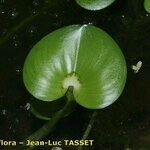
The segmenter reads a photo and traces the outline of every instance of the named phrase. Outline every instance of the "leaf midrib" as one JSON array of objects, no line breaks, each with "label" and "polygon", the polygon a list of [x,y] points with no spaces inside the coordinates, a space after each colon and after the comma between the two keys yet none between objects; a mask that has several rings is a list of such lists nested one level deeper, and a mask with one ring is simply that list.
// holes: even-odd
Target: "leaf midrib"
[{"label": "leaf midrib", "polygon": [[82,37],[84,30],[85,29],[87,25],[82,25],[78,30],[77,32],[79,32],[76,40],[77,40],[76,44],[77,42],[75,49],[75,60],[73,70],[74,73],[76,73],[77,66],[79,53],[80,47],[80,45]]}]

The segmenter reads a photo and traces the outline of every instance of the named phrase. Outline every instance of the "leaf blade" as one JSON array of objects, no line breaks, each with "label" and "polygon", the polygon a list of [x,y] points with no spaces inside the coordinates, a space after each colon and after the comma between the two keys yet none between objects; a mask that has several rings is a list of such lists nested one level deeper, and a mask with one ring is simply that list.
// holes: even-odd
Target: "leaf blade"
[{"label": "leaf blade", "polygon": [[147,12],[150,13],[150,0],[145,0],[144,3],[144,7]]},{"label": "leaf blade", "polygon": [[[120,49],[113,39],[107,34],[102,30],[98,28],[93,26],[82,25],[72,25],[55,31],[47,36],[36,45],[31,51],[26,60],[24,67],[24,82],[27,88],[32,95],[38,99],[46,101],[52,101],[64,96],[69,86],[74,86],[74,95],[78,103],[83,106],[87,108],[97,109],[105,107],[109,105],[115,101],[120,95],[124,87],[126,79],[126,65],[125,60],[122,53]],[[75,88],[75,82],[78,82],[79,79],[78,88]],[[64,88],[63,84],[66,79],[67,86]],[[44,77],[45,83],[43,80]]]},{"label": "leaf blade", "polygon": [[77,3],[82,7],[89,10],[100,10],[105,8],[112,4],[115,0],[76,0]]},{"label": "leaf blade", "polygon": [[[79,56],[77,64],[77,69],[76,71],[82,84],[80,90],[74,92],[76,100],[79,104],[87,108],[102,108],[107,106],[114,102],[120,95],[121,94],[125,84],[126,76],[126,65],[124,57],[120,49],[113,39],[107,34],[102,30],[92,26],[88,26],[84,31],[80,42]],[[90,42],[93,41],[95,42]]]}]

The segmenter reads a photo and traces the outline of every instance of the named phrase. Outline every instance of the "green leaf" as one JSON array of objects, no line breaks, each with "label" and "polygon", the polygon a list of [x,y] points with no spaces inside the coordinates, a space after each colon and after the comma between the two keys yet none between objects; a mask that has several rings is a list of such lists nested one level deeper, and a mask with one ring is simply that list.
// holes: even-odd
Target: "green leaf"
[{"label": "green leaf", "polygon": [[100,10],[107,7],[112,4],[115,0],[76,0],[77,3],[82,7],[89,10]]},{"label": "green leaf", "polygon": [[144,3],[144,7],[147,12],[150,13],[150,0],[145,0]]},{"label": "green leaf", "polygon": [[121,94],[125,84],[126,78],[126,65],[124,57],[120,49],[113,39],[104,31],[96,27],[89,25],[72,25],[57,30],[51,33],[45,37],[39,42],[35,45],[28,55],[24,65],[23,74],[23,79],[26,87],[31,94],[38,99],[45,101],[51,101],[58,100],[59,98],[64,96],[69,86],[74,86],[73,92],[76,102],[85,107],[95,109],[103,108],[113,103]]}]

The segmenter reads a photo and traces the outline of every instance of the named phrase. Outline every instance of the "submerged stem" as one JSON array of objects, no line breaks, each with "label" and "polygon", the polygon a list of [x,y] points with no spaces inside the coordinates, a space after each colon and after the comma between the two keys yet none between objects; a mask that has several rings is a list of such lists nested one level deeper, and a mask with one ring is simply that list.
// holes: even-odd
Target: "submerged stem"
[{"label": "submerged stem", "polygon": [[36,148],[34,147],[26,147],[26,144],[27,140],[36,140],[36,141],[40,140],[46,136],[51,132],[52,132],[53,129],[56,124],[56,122],[57,124],[59,120],[64,117],[64,116],[68,111],[74,109],[72,108],[76,106],[75,103],[73,93],[73,87],[69,87],[68,92],[67,90],[66,96],[68,100],[66,104],[63,109],[62,109],[58,112],[45,124],[39,129],[36,131],[34,133],[24,140],[24,144],[22,148],[22,150],[24,146],[24,149],[30,150]]},{"label": "submerged stem", "polygon": [[[97,116],[97,111],[94,111],[88,125],[84,133],[83,134],[82,140],[86,140],[88,137],[93,127],[95,120]],[[80,146],[79,145],[78,150],[82,150],[82,146]]]}]

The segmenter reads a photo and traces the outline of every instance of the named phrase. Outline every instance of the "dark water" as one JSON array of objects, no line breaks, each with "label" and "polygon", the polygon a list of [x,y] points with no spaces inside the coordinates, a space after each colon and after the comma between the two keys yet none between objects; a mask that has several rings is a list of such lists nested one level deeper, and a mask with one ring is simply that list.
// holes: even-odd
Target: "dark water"
[{"label": "dark water", "polygon": [[[126,87],[121,97],[114,104],[107,108],[100,110],[89,138],[95,140],[94,145],[91,149],[100,150],[150,150],[150,14],[147,14],[144,9],[142,0],[125,0],[127,1],[118,0],[111,6],[103,10],[94,12],[85,10],[80,7],[72,0],[6,0],[0,0],[0,139],[10,140],[14,139],[19,141],[30,135],[34,131],[43,125],[45,122],[38,119],[32,115],[28,109],[28,105],[31,95],[26,90],[23,84],[22,77],[22,68],[25,59],[32,46],[44,36],[54,30],[67,25],[74,24],[79,24],[90,23],[105,30],[114,38],[121,48],[125,56],[128,67],[128,75]],[[53,133],[46,138],[59,140],[64,139],[80,139],[89,121],[91,111],[78,106],[75,112],[66,118],[62,119],[56,127]],[[135,64],[139,61],[143,61],[143,65],[138,74],[134,74],[131,65]]]}]

